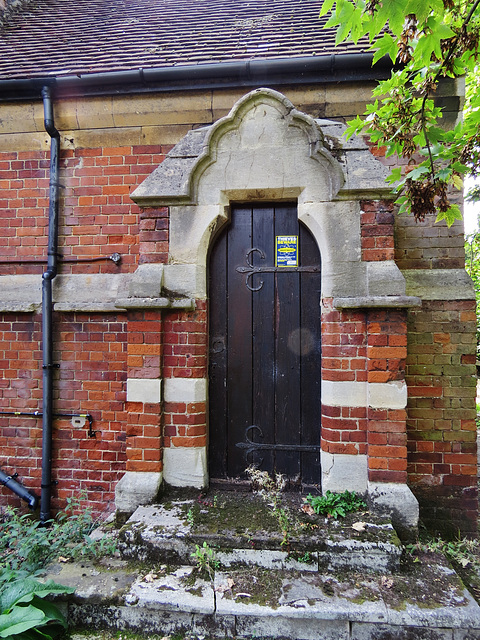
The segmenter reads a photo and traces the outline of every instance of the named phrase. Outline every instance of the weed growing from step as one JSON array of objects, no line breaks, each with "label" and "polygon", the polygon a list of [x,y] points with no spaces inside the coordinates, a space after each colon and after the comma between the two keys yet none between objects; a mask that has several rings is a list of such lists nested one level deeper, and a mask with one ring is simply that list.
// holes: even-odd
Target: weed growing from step
[{"label": "weed growing from step", "polygon": [[282,474],[276,473],[272,476],[266,471],[261,471],[253,465],[246,469],[246,473],[250,480],[253,490],[258,492],[267,503],[278,522],[283,537],[281,545],[288,547],[294,528],[289,512],[282,504],[282,492],[286,485],[286,479]]},{"label": "weed growing from step", "polygon": [[213,582],[216,570],[220,567],[220,563],[217,558],[215,550],[210,547],[206,541],[204,541],[202,546],[195,545],[196,549],[191,555],[195,562],[198,571],[201,576],[206,578]]},{"label": "weed growing from step", "polygon": [[21,514],[16,508],[6,507],[0,515],[0,568],[35,572],[62,556],[66,559],[93,558],[111,555],[115,552],[115,541],[107,538],[95,542],[89,535],[95,527],[95,522],[89,509],[84,506],[85,495],[78,498],[68,498],[66,508],[44,526],[30,514]]},{"label": "weed growing from step", "polygon": [[334,519],[338,519],[338,517],[345,517],[346,513],[357,511],[368,507],[365,501],[354,492],[346,491],[342,493],[333,493],[327,490],[324,496],[318,496],[308,495],[305,501],[313,510],[317,514],[322,514]]}]

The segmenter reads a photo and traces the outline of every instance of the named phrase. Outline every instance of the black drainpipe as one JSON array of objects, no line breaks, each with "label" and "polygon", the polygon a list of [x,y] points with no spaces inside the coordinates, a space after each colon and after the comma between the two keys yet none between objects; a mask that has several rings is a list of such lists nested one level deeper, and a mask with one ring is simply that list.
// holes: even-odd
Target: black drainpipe
[{"label": "black drainpipe", "polygon": [[50,519],[51,490],[52,482],[52,436],[53,414],[53,374],[55,366],[53,362],[53,307],[52,282],[57,273],[59,191],[59,163],[60,135],[54,125],[53,109],[50,89],[47,85],[41,91],[44,105],[44,121],[45,129],[51,139],[50,160],[48,242],[48,255],[47,270],[43,273],[42,282],[42,340],[43,362],[43,405],[42,428],[42,464],[40,514],[40,519],[43,524]]}]

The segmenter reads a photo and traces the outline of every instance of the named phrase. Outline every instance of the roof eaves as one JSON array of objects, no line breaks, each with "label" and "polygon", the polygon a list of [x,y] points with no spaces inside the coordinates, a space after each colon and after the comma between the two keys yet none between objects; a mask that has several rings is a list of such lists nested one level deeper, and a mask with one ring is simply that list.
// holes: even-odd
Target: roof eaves
[{"label": "roof eaves", "polygon": [[193,65],[189,64],[166,67],[102,72],[89,74],[46,76],[36,78],[0,79],[0,101],[23,100],[38,98],[43,86],[49,85],[58,97],[70,97],[80,95],[110,95],[130,93],[140,93],[237,87],[279,86],[283,85],[376,80],[387,77],[391,65],[389,57],[382,58],[372,67],[373,53],[351,53],[347,54],[269,59],[254,59]]}]

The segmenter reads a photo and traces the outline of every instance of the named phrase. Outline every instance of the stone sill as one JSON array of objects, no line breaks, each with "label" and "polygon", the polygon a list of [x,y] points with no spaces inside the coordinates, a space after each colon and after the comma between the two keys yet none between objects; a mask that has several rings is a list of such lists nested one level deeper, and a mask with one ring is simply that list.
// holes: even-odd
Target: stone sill
[{"label": "stone sill", "polygon": [[333,306],[338,309],[378,308],[397,308],[422,307],[422,301],[420,298],[413,296],[404,296],[366,296],[339,298],[334,298],[333,302]]},{"label": "stone sill", "polygon": [[191,298],[185,298],[171,299],[163,297],[157,298],[132,298],[117,299],[114,304],[117,309],[195,309],[195,300]]}]

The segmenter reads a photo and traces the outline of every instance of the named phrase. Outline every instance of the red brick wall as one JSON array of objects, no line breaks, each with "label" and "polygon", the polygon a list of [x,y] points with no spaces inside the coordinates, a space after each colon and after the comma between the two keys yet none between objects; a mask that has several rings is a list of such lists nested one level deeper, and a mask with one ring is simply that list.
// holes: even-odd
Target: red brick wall
[{"label": "red brick wall", "polygon": [[408,418],[409,480],[420,502],[422,516],[430,527],[455,533],[457,527],[466,532],[476,531],[476,497],[477,491],[475,397],[475,301],[454,301],[424,301],[422,308],[410,311],[408,324],[409,336],[407,367],[407,380],[409,387]]},{"label": "red brick wall", "polygon": [[[207,346],[208,342],[207,329],[207,305],[205,301],[197,301],[195,311],[165,312],[163,379],[176,378],[207,378]],[[166,402],[164,407],[165,433],[164,446],[201,447],[207,445],[207,408],[204,402],[187,403],[171,402]]]},{"label": "red brick wall", "polygon": [[[368,430],[369,480],[376,482],[407,482],[406,413],[405,409],[376,409],[368,407]],[[370,310],[368,314],[367,331],[368,383],[382,383],[404,380],[407,349],[407,339],[406,312],[402,310]]]},{"label": "red brick wall", "polygon": [[[115,485],[125,469],[125,441],[126,317],[122,314],[55,314],[55,359],[59,365],[54,386],[54,412],[59,413],[90,413],[94,419],[95,438],[88,437],[88,421],[82,429],[73,427],[69,418],[55,418],[53,435],[53,508],[64,506],[64,499],[85,490],[91,505],[98,513],[112,508]],[[3,379],[0,383],[0,410],[34,411],[42,408],[41,325],[40,314],[4,314],[0,324],[0,350],[2,364],[6,361]],[[18,472],[20,481],[30,490],[40,495],[42,418],[0,416],[0,435],[1,469],[8,474]],[[1,488],[2,502],[18,505],[20,501],[10,491]]]},{"label": "red brick wall", "polygon": [[[88,428],[74,429],[69,419],[55,419],[53,462],[53,508],[62,507],[65,498],[86,489],[90,503],[97,512],[112,509],[115,485],[127,467],[137,469],[139,448],[143,467],[160,468],[160,443],[157,439],[160,432],[158,405],[141,407],[141,416],[126,404],[126,378],[136,369],[132,359],[142,355],[141,372],[147,378],[149,368],[160,374],[160,353],[137,353],[141,349],[159,349],[161,328],[158,312],[153,321],[156,326],[145,333],[143,347],[135,345],[141,332],[134,326],[135,316],[121,313],[54,313],[55,360],[59,365],[54,385],[54,412],[92,413],[96,439],[87,437]],[[141,250],[157,259],[165,257],[168,240],[168,213],[166,209],[143,214],[128,195],[163,159],[168,149],[156,145],[89,149],[61,150],[60,183],[59,274],[126,273],[135,271]],[[39,282],[45,265],[28,263],[32,259],[45,260],[48,229],[49,151],[0,153],[0,275],[38,274]],[[41,410],[42,398],[41,313],[8,314],[0,314],[0,357],[3,373],[0,383],[0,411],[20,410],[29,411]],[[40,494],[41,419],[0,417],[0,468],[7,473],[19,473],[18,480],[35,493]],[[123,259],[119,267],[108,261],[86,262],[82,260],[110,255],[119,252]],[[0,486],[1,503],[20,504],[15,495]],[[83,261],[76,263],[64,262],[61,258]],[[129,447],[128,462],[126,456],[127,434]]]}]

